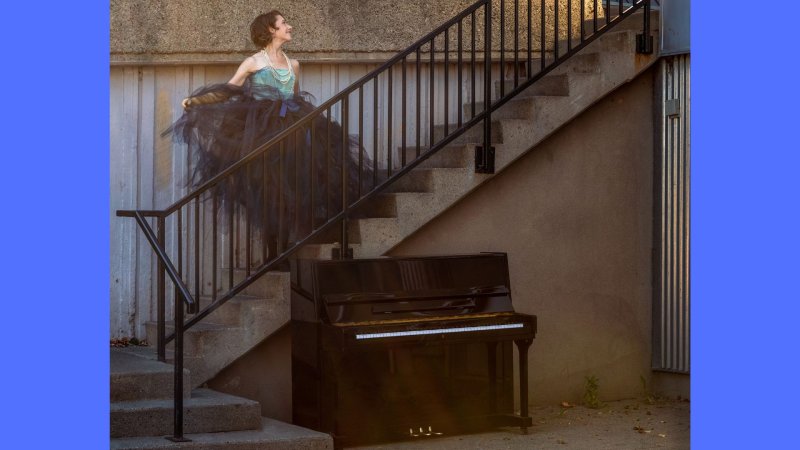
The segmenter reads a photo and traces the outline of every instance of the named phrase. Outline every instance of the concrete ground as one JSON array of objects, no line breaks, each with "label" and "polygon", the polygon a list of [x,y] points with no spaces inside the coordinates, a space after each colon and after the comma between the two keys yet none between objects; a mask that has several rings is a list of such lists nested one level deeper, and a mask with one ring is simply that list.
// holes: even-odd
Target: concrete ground
[{"label": "concrete ground", "polygon": [[626,400],[606,403],[601,409],[591,409],[581,406],[565,408],[557,406],[536,407],[531,410],[534,425],[524,436],[519,429],[504,429],[488,433],[430,438],[426,437],[403,442],[349,448],[363,450],[401,450],[424,449],[462,450],[473,449],[629,449],[690,449],[690,405],[688,401],[660,400],[651,404],[641,400]]}]

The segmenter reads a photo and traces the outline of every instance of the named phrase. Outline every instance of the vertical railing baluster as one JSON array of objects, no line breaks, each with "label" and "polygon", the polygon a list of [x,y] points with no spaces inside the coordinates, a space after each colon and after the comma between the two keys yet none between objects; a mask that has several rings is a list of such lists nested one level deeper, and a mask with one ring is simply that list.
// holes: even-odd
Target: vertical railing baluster
[{"label": "vertical railing baluster", "polygon": [[559,55],[559,50],[558,52],[559,46],[559,0],[554,1],[554,49],[553,47],[554,58],[553,62],[555,63],[558,59]]},{"label": "vertical railing baluster", "polygon": [[593,33],[594,35],[597,31],[598,25],[598,0],[593,0]]},{"label": "vertical railing baluster", "polygon": [[[570,52],[572,48],[572,13],[571,15],[572,9],[571,0],[567,0],[567,51]],[[583,0],[578,0],[581,1]]]},{"label": "vertical railing baluster", "polygon": [[261,212],[262,210],[261,221],[262,226],[261,228],[262,248],[263,262],[266,264],[270,259],[268,243],[269,239],[268,232],[268,207],[269,203],[268,180],[269,179],[268,172],[269,167],[268,166],[267,152],[262,153],[261,160]]},{"label": "vertical railing baluster", "polygon": [[288,219],[286,215],[286,210],[287,206],[285,200],[284,185],[287,183],[286,178],[289,169],[285,166],[286,162],[286,157],[285,140],[281,140],[279,144],[278,179],[278,218],[277,222],[278,226],[277,235],[277,256],[284,252],[284,239],[287,230],[285,225]]},{"label": "vertical railing baluster", "polygon": [[517,89],[519,82],[519,17],[518,18],[519,0],[514,0],[514,88]]},{"label": "vertical railing baluster", "polygon": [[473,119],[476,115],[476,47],[477,43],[476,38],[476,15],[474,10],[471,14],[471,57],[470,61],[471,81],[471,112],[470,119]]},{"label": "vertical railing baluster", "polygon": [[234,214],[235,214],[233,202],[230,195],[230,189],[228,197],[226,200],[228,213],[228,279],[229,283],[228,290],[232,289],[234,284]]},{"label": "vertical railing baluster", "polygon": [[606,4],[604,14],[605,14],[606,22],[606,27],[610,22],[610,15],[611,7],[610,0],[606,0]]},{"label": "vertical railing baluster", "polygon": [[434,51],[434,44],[435,36],[431,38],[430,45],[430,68],[429,73],[430,77],[429,84],[429,126],[430,130],[429,143],[429,149],[433,147],[435,140],[434,134],[435,130],[434,97],[435,70]]},{"label": "vertical railing baluster", "polygon": [[[162,258],[158,258],[157,281],[157,351],[158,361],[166,362],[166,344],[165,340],[166,334],[166,303],[165,266],[161,259]],[[166,251],[165,239],[166,225],[164,215],[159,215],[157,220],[158,228],[158,240],[159,246],[162,251]]]},{"label": "vertical railing baluster", "polygon": [[528,0],[527,5],[527,47],[528,45],[527,54],[527,77],[529,80],[532,76],[532,49],[533,45],[532,38],[532,2]]},{"label": "vertical railing baluster", "polygon": [[[251,228],[250,224],[251,220],[251,209],[249,199],[246,193],[242,193],[244,200],[244,216],[245,238],[245,278],[249,277],[251,273]],[[245,186],[251,186],[250,173],[250,165],[246,164],[242,169],[244,171],[245,179]]]},{"label": "vertical railing baluster", "polygon": [[194,256],[195,298],[198,303],[200,302],[200,235],[200,200],[199,195],[195,197],[194,208]]},{"label": "vertical railing baluster", "polygon": [[580,4],[580,44],[582,44],[585,39],[584,23],[585,19],[585,0],[579,0]]},{"label": "vertical railing baluster", "polygon": [[443,104],[444,110],[444,132],[443,137],[449,136],[449,26],[444,31],[444,62],[443,66],[444,72],[444,100]]},{"label": "vertical railing baluster", "polygon": [[387,146],[387,169],[388,177],[391,177],[393,168],[393,136],[392,131],[393,111],[393,95],[392,91],[393,77],[393,66],[390,66],[387,70]]},{"label": "vertical railing baluster", "polygon": [[359,128],[358,137],[358,179],[357,193],[359,200],[362,194],[363,172],[363,119],[364,113],[363,84],[359,88],[359,95],[358,100],[359,104],[358,109],[358,130]]},{"label": "vertical railing baluster", "polygon": [[175,442],[180,442],[189,441],[183,437],[184,422],[183,399],[183,362],[184,312],[183,298],[177,286],[175,286],[174,299],[175,334],[173,379],[174,385],[174,402],[173,409],[174,431],[171,440]]},{"label": "vertical railing baluster", "polygon": [[459,130],[462,126],[463,120],[463,84],[462,80],[463,74],[462,75],[463,70],[462,65],[463,59],[462,55],[463,49],[462,37],[463,33],[463,17],[458,22],[457,32],[458,30],[457,49],[457,63],[458,85],[457,93],[458,126]]},{"label": "vertical railing baluster", "polygon": [[296,241],[306,237],[300,235],[300,219],[301,215],[300,192],[300,162],[303,153],[300,139],[298,137],[299,130],[294,131],[294,132],[294,144],[291,153],[293,154],[294,166],[295,186],[293,194],[294,198],[294,235]]},{"label": "vertical railing baluster", "polygon": [[[341,248],[340,253],[341,259],[347,259],[348,251],[348,217],[349,209],[347,192],[348,188],[348,183],[347,162],[349,115],[349,96],[345,95],[342,99],[342,132],[340,158],[341,192],[341,209],[343,214],[341,224]],[[390,87],[390,96],[391,94],[391,76],[389,81]]]},{"label": "vertical railing baluster", "polygon": [[311,228],[312,231],[316,230],[317,225],[315,204],[316,202],[316,177],[319,175],[316,172],[316,158],[315,153],[316,131],[315,123],[320,116],[316,115],[311,120],[309,124],[310,130],[306,132],[309,133],[310,145],[309,143],[310,151],[309,149],[310,194],[309,209]]},{"label": "vertical railing baluster", "polygon": [[406,83],[406,56],[404,56],[401,63],[402,77],[402,87],[401,92],[402,96],[401,105],[401,167],[405,167],[406,163],[406,138],[407,128],[406,124],[407,120],[406,113],[406,98],[407,94]]},{"label": "vertical railing baluster", "polygon": [[330,166],[330,159],[331,135],[330,131],[331,125],[331,121],[332,107],[329,107],[326,112],[326,118],[325,161],[324,178],[323,185],[325,188],[325,221],[330,217],[331,205],[331,191]]},{"label": "vertical railing baluster", "polygon": [[373,79],[373,190],[378,184],[378,143],[379,145],[378,136],[379,138],[378,129],[378,119],[379,115],[378,104],[378,74]]},{"label": "vertical railing baluster", "polygon": [[545,70],[546,64],[545,52],[546,50],[546,18],[545,1],[541,0],[540,3],[540,59],[541,71]]},{"label": "vertical railing baluster", "polygon": [[[499,49],[500,53],[499,82],[500,80],[500,98],[504,97],[505,93],[505,80],[506,78],[505,73],[506,69],[505,64],[505,0],[500,0],[500,21],[499,25],[500,31],[500,45]],[[489,2],[488,7],[491,8],[491,2]]]},{"label": "vertical railing baluster", "polygon": [[488,166],[489,154],[491,150],[491,91],[492,87],[491,64],[491,53],[492,49],[491,44],[492,33],[491,12],[491,4],[490,2],[485,5],[485,22],[484,31],[485,35],[484,42],[484,69],[485,73],[484,88],[484,146],[482,154],[482,169],[486,170]]},{"label": "vertical railing baluster", "polygon": [[[217,262],[218,256],[218,227],[217,223],[218,215],[218,200],[216,191],[219,185],[216,185],[211,192],[212,198],[212,251],[211,294],[212,302],[216,301],[217,295],[217,276],[218,266]],[[265,258],[264,257],[266,263],[266,256]]]},{"label": "vertical railing baluster", "polygon": [[421,151],[421,126],[422,128],[421,119],[421,47],[418,47],[416,51],[416,107],[416,157],[419,158]]}]

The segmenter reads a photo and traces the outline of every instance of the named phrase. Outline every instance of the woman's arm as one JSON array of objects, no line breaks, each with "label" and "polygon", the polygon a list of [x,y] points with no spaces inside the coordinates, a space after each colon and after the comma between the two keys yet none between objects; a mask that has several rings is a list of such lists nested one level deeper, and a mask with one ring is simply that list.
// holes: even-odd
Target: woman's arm
[{"label": "woman's arm", "polygon": [[[224,101],[228,98],[225,94],[216,92],[211,92],[203,95],[192,97],[188,97],[182,100],[182,105],[184,109],[186,109],[194,105],[216,103]],[[255,58],[251,56],[243,61],[232,78],[228,82],[228,84],[236,86],[242,86],[247,77],[255,70],[256,62]]]}]

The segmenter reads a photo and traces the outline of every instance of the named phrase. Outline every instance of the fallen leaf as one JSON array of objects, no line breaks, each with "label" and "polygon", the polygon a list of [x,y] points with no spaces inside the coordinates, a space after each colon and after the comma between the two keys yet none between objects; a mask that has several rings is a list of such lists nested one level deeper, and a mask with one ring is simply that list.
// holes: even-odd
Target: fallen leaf
[{"label": "fallen leaf", "polygon": [[561,402],[561,407],[566,408],[571,408],[575,406],[566,401],[562,401],[564,402]]},{"label": "fallen leaf", "polygon": [[666,434],[658,434],[659,437],[665,438],[666,436]]}]

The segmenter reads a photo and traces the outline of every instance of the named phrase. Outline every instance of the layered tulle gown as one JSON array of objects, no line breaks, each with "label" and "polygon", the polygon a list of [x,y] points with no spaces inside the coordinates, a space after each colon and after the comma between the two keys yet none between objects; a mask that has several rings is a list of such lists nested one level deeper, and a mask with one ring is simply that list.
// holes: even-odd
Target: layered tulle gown
[{"label": "layered tulle gown", "polygon": [[[371,162],[352,136],[344,137],[341,125],[323,114],[291,134],[290,138],[273,147],[227,177],[206,195],[205,199],[216,197],[220,206],[219,214],[234,214],[256,233],[267,238],[272,249],[279,238],[282,245],[305,238],[310,232],[342,210],[342,160],[346,166],[347,196],[350,203],[372,183]],[[202,87],[192,94],[192,105],[164,134],[172,133],[175,141],[187,144],[191,163],[189,186],[193,189],[198,188],[303,118],[315,109],[312,96],[305,92],[294,94],[295,75],[290,70],[266,67],[251,74],[242,87],[229,84],[215,84]],[[289,75],[287,83],[280,82]]]}]

